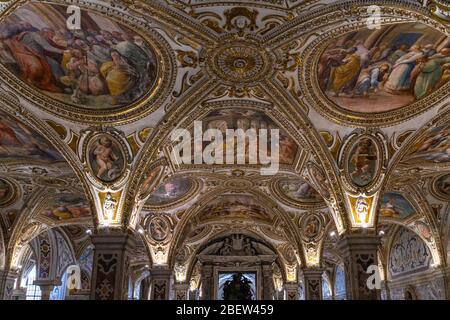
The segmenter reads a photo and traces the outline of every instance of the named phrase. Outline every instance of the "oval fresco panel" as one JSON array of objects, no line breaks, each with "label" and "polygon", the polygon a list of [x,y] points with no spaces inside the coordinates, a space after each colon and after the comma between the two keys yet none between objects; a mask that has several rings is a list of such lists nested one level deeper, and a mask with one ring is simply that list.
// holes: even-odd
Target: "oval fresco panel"
[{"label": "oval fresco panel", "polygon": [[192,180],[188,178],[177,177],[168,181],[157,188],[155,192],[153,192],[145,204],[155,206],[168,204],[176,201],[182,198],[190,191],[193,186]]},{"label": "oval fresco panel", "polygon": [[88,147],[88,163],[91,170],[95,177],[101,181],[106,182],[112,182],[121,177],[125,169],[126,157],[120,144],[113,136],[106,134],[102,134],[93,138]]},{"label": "oval fresco panel", "polygon": [[409,164],[428,163],[446,163],[450,162],[450,125],[442,126],[431,129],[413,145],[408,154],[402,159],[402,163]]},{"label": "oval fresco panel", "polygon": [[15,193],[13,185],[8,181],[4,179],[0,179],[0,207],[9,203],[14,199]]},{"label": "oval fresco panel", "polygon": [[347,160],[347,171],[353,183],[359,187],[363,187],[369,185],[373,180],[377,173],[378,169],[378,160],[379,156],[375,141],[373,139],[366,137],[358,139],[350,151]]},{"label": "oval fresco panel", "polygon": [[50,162],[63,161],[64,159],[50,144],[47,140],[24,124],[0,110],[0,161],[35,161]]},{"label": "oval fresco panel", "polygon": [[303,232],[307,239],[315,238],[318,235],[320,231],[321,225],[320,219],[315,215],[311,215],[304,219],[303,226]]},{"label": "oval fresco panel", "polygon": [[70,16],[67,12],[67,6],[44,3],[30,2],[13,11],[0,23],[0,62],[11,72],[26,83],[49,97],[64,103],[91,110],[115,109],[135,102],[144,96],[154,86],[157,75],[157,60],[154,50],[137,33],[106,17],[88,10],[81,10],[81,30],[68,30],[66,21]]},{"label": "oval fresco panel", "polygon": [[450,199],[450,174],[448,174],[441,176],[435,180],[433,187],[434,190],[436,194],[442,198],[449,199]]},{"label": "oval fresco panel", "polygon": [[74,219],[87,218],[91,216],[91,209],[86,199],[83,197],[75,195],[68,195],[66,194],[52,200],[49,205],[44,211],[44,215],[54,221],[60,221],[62,222]]},{"label": "oval fresco panel", "polygon": [[405,23],[401,24],[383,26],[380,30],[373,30],[365,29],[343,35],[331,43],[321,55],[318,66],[318,80],[321,88],[328,98],[341,108],[354,112],[369,113],[384,112],[394,110],[412,103],[425,97],[447,83],[450,77],[450,45],[445,35],[435,29],[419,23]]},{"label": "oval fresco panel", "polygon": [[156,241],[162,241],[167,238],[168,235],[170,231],[170,224],[169,222],[166,218],[158,216],[153,218],[152,218],[150,222],[148,227],[149,233],[152,239]]},{"label": "oval fresco panel", "polygon": [[318,203],[323,201],[323,199],[320,195],[309,183],[303,180],[299,179],[297,180],[282,180],[278,182],[278,188],[281,192],[282,195],[291,201],[298,203],[308,203],[306,204],[314,203]]},{"label": "oval fresco panel", "polygon": [[393,192],[389,192],[384,194],[381,200],[380,210],[379,208],[380,217],[387,217],[391,218],[404,219],[410,216],[415,213],[414,209],[407,199],[402,195],[398,193]]}]

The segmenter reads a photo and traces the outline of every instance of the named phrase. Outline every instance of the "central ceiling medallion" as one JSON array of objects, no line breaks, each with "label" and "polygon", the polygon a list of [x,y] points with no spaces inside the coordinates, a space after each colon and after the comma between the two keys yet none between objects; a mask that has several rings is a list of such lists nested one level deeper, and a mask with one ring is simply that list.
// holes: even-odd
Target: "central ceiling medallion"
[{"label": "central ceiling medallion", "polygon": [[257,82],[265,78],[272,73],[272,58],[269,53],[255,43],[240,40],[231,42],[212,51],[207,64],[209,71],[217,76],[228,84],[237,84],[242,83],[249,84]]}]

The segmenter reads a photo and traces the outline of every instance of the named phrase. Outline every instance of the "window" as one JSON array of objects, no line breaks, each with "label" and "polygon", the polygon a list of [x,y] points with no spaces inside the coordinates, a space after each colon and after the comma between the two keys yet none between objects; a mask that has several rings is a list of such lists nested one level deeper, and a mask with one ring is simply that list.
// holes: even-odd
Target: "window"
[{"label": "window", "polygon": [[26,292],[26,300],[41,300],[41,291],[39,286],[34,285],[34,282],[36,278],[36,266],[33,266],[33,267],[27,275],[25,279],[25,285],[27,289]]},{"label": "window", "polygon": [[336,268],[335,281],[334,287],[335,297],[336,300],[345,300],[346,298],[345,276],[345,273],[343,267],[338,265]]},{"label": "window", "polygon": [[329,282],[328,276],[324,273],[322,276],[322,290],[323,300],[330,300],[332,299],[332,295],[330,287]]}]

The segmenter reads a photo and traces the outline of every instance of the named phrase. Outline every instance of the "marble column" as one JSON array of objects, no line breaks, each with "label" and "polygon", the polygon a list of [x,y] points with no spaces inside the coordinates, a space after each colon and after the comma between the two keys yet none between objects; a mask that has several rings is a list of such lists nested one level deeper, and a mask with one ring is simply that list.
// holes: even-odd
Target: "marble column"
[{"label": "marble column", "polygon": [[195,289],[193,290],[189,290],[188,292],[188,296],[189,300],[199,300],[199,289]]},{"label": "marble column", "polygon": [[140,300],[149,300],[150,298],[151,281],[150,276],[148,276],[142,280],[141,285],[141,289]]},{"label": "marble column", "polygon": [[128,296],[128,283],[130,268],[130,257],[136,244],[130,235],[122,233],[112,233],[102,233],[92,236],[92,242],[95,248],[94,252],[93,271],[90,298],[92,300],[127,300]]},{"label": "marble column", "polygon": [[189,284],[185,283],[175,283],[174,286],[174,295],[175,300],[188,300],[189,286]]},{"label": "marble column", "polygon": [[172,274],[170,270],[163,268],[154,268],[150,270],[151,278],[151,289],[150,300],[169,300],[170,296],[170,292],[171,276]]},{"label": "marble column", "polygon": [[281,289],[283,290],[274,290],[274,294],[273,299],[276,300],[284,300],[285,298],[285,288]]},{"label": "marble column", "polygon": [[275,292],[273,281],[273,273],[272,266],[270,265],[262,265],[263,286],[263,295],[262,299],[265,300],[273,300],[274,298],[274,290]]},{"label": "marble column", "polygon": [[15,282],[18,277],[18,273],[6,270],[0,270],[0,300],[12,300],[13,298],[13,294],[14,286]]},{"label": "marble column", "polygon": [[344,236],[338,243],[338,247],[343,256],[346,280],[346,291],[347,299],[358,300],[381,300],[381,294],[379,289],[372,289],[367,285],[367,281],[370,276],[372,276],[372,273],[367,273],[367,269],[372,265],[378,266],[377,251],[381,242],[379,236],[364,234],[353,234]]},{"label": "marble column", "polygon": [[13,290],[13,300],[26,300],[26,288],[18,288]]},{"label": "marble column", "polygon": [[302,270],[304,279],[303,281],[304,285],[305,300],[322,300],[323,297],[322,292],[322,279],[323,269],[317,268],[306,268]]},{"label": "marble column", "polygon": [[286,300],[299,300],[299,290],[298,283],[290,282],[285,284],[286,296]]},{"label": "marble column", "polygon": [[212,300],[214,295],[213,296],[214,287],[213,270],[213,266],[211,265],[205,264],[207,265],[202,265],[201,272],[201,294],[202,292],[201,300]]}]

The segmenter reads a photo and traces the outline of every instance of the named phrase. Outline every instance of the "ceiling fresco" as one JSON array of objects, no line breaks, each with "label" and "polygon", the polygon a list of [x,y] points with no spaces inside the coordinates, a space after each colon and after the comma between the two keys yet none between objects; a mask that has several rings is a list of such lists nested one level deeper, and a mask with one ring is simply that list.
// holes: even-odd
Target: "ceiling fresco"
[{"label": "ceiling fresco", "polygon": [[[252,129],[256,130],[258,137],[255,138],[259,139],[260,130],[264,129],[268,130],[267,147],[268,153],[271,150],[270,129],[276,129],[280,130],[279,134],[279,164],[292,165],[297,155],[298,147],[295,141],[287,135],[285,131],[280,129],[280,126],[275,123],[270,117],[263,113],[255,110],[236,108],[231,108],[209,112],[205,117],[201,118],[203,130],[212,129],[219,129],[225,137],[226,129],[232,129],[236,130],[241,129],[245,131]],[[252,141],[248,141],[245,148],[246,152],[245,157],[248,163],[249,151],[249,145],[253,143]],[[225,140],[222,150],[223,153],[230,148]],[[210,143],[204,142],[205,147]],[[238,147],[235,143],[235,149]],[[260,148],[258,144],[258,153]],[[237,156],[237,151],[235,151],[235,155]]]},{"label": "ceiling fresco", "polygon": [[157,57],[151,46],[137,33],[125,26],[99,14],[87,10],[81,12],[82,28],[74,31],[67,29],[67,6],[32,2],[19,7],[0,23],[0,39],[2,47],[0,61],[7,69],[33,88],[48,96],[61,102],[92,110],[99,110],[117,108],[133,103],[149,92],[157,79]]},{"label": "ceiling fresco", "polygon": [[388,192],[382,196],[381,203],[379,211],[380,211],[380,217],[386,217],[400,219],[405,219],[415,213],[414,209],[407,199],[402,195],[398,193],[392,192]]},{"label": "ceiling fresco", "polygon": [[0,110],[0,161],[39,161],[49,163],[56,162],[65,160],[61,156],[46,139],[31,129],[26,125]]},{"label": "ceiling fresco", "polygon": [[450,75],[450,44],[446,35],[425,25],[416,23],[387,25],[375,31],[367,29],[343,35],[332,42],[325,50],[320,59],[318,70],[318,77],[321,88],[331,100],[341,108],[362,113],[384,112],[400,108],[423,98],[432,93],[447,83]]},{"label": "ceiling fresco", "polygon": [[285,178],[281,178],[275,182],[273,187],[274,193],[280,197],[280,200],[287,204],[296,207],[312,208],[311,207],[324,205],[323,199],[321,195],[306,181],[301,179]]},{"label": "ceiling fresco", "polygon": [[410,151],[401,161],[406,164],[429,163],[444,164],[450,162],[450,126],[446,125],[447,126],[441,126],[428,130],[422,138],[414,144]]},{"label": "ceiling fresco", "polygon": [[86,199],[82,197],[76,195],[72,195],[62,195],[56,198],[52,199],[43,211],[43,217],[48,218],[55,222],[67,222],[71,220],[76,219],[89,218],[91,215],[91,210],[89,205]]},{"label": "ceiling fresco", "polygon": [[[275,255],[277,283],[296,283],[301,268],[325,268],[331,283],[345,258],[338,244],[345,236],[381,236],[380,263],[388,280],[403,278],[415,272],[433,272],[448,268],[448,247],[450,243],[450,27],[417,0],[383,0],[380,29],[368,29],[362,20],[367,18],[367,1],[283,0],[240,1],[200,0],[105,1],[57,0],[53,1],[10,1],[0,8],[0,270],[5,264],[16,268],[32,254],[23,249],[38,240],[37,236],[57,230],[71,240],[75,259],[83,260],[84,287],[90,287],[93,253],[91,235],[110,231],[126,233],[139,242],[130,263],[133,269],[133,281],[151,273],[150,269],[169,270],[185,284],[199,284],[198,256],[205,247],[225,261],[235,253],[260,256]],[[172,158],[177,128],[194,137],[196,123],[203,133],[212,128],[226,136],[227,129],[256,130],[257,134],[244,139],[244,163],[217,163],[195,162],[179,164]],[[279,129],[279,165],[276,172],[265,176],[262,162],[250,163],[250,145],[271,155],[271,129]],[[217,152],[237,151],[236,143],[194,138],[188,144]],[[69,5],[80,7],[80,28],[69,31],[67,22]],[[417,249],[417,257],[406,253],[411,246]],[[261,133],[265,128],[270,134],[266,144]]]},{"label": "ceiling fresco", "polygon": [[187,195],[194,186],[192,179],[180,177],[176,177],[164,183],[156,189],[156,191],[151,194],[146,203],[146,205],[155,206],[169,204],[175,201],[179,200]]}]

